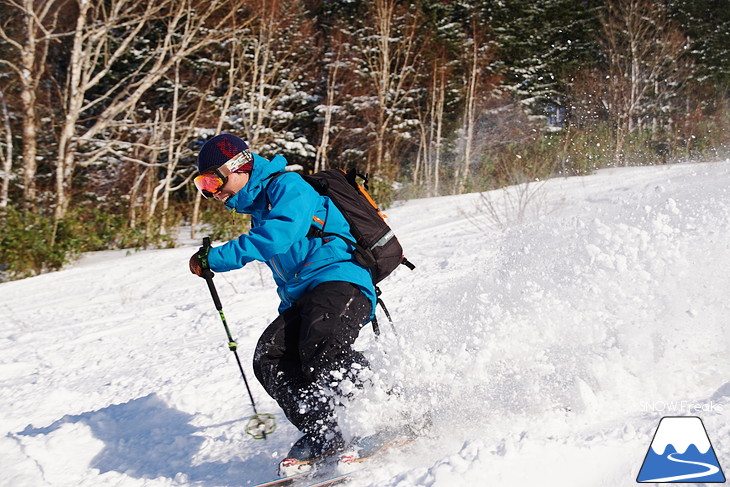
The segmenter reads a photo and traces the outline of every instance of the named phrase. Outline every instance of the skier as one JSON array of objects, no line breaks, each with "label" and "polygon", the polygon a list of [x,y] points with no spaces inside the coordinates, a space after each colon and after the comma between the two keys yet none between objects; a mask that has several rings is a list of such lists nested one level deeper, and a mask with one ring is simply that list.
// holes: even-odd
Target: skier
[{"label": "skier", "polygon": [[351,247],[340,238],[315,238],[307,236],[312,224],[327,231],[351,237],[348,223],[329,198],[321,196],[297,173],[288,173],[275,177],[285,170],[286,159],[279,155],[269,160],[251,152],[244,141],[232,134],[221,134],[205,142],[198,155],[198,172],[195,183],[204,196],[223,202],[229,210],[251,215],[251,231],[218,247],[210,248],[206,257],[195,253],[188,262],[191,272],[202,277],[202,262],[206,261],[212,271],[223,272],[240,268],[254,260],[263,261],[271,268],[281,302],[278,316],[266,329],[259,340],[254,353],[253,366],[256,377],[271,397],[275,399],[287,417],[303,434],[280,465],[280,475],[284,476],[306,471],[316,459],[344,448],[344,441],[334,413],[334,406],[341,394],[337,387],[338,381],[347,380],[358,383],[358,374],[369,367],[366,359],[352,348],[361,328],[373,318],[377,298],[370,272],[356,261]]}]

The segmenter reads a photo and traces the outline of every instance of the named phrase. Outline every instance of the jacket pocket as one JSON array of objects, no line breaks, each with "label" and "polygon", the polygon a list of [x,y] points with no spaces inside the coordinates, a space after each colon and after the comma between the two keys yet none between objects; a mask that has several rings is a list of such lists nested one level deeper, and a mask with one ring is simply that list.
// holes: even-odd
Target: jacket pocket
[{"label": "jacket pocket", "polygon": [[322,245],[309,255],[307,259],[304,261],[295,274],[296,279],[304,279],[309,274],[325,266],[343,259],[338,258],[338,252],[329,245]]}]

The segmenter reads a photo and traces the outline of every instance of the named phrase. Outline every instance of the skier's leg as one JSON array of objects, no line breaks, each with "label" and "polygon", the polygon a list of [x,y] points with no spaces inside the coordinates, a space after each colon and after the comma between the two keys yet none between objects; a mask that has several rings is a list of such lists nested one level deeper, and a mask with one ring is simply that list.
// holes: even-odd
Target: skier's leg
[{"label": "skier's leg", "polygon": [[299,351],[303,374],[307,380],[328,387],[334,382],[349,379],[357,383],[357,370],[368,367],[368,362],[362,354],[351,348],[370,313],[370,302],[358,287],[346,282],[328,282],[318,286],[300,302],[302,323],[299,338]]},{"label": "skier's leg", "polygon": [[298,309],[294,306],[286,310],[281,314],[269,325],[260,338],[255,350],[253,364],[254,373],[259,381],[270,396],[275,399],[291,423],[300,430],[304,432],[307,422],[307,415],[302,412],[299,403],[302,397],[307,395],[308,384],[303,375],[298,351],[299,333],[301,321]]},{"label": "skier's leg", "polygon": [[254,357],[254,372],[265,389],[278,403],[289,420],[301,431],[308,435],[337,443],[340,439],[333,418],[332,394],[329,386],[335,378],[329,373],[342,369],[344,378],[351,378],[352,365],[358,363],[362,369],[368,365],[364,357],[351,348],[370,312],[370,302],[356,286],[345,282],[329,282],[320,285],[300,299],[293,307],[286,310],[265,330],[258,343]]},{"label": "skier's leg", "polygon": [[328,383],[332,378],[329,373],[342,369],[349,372],[355,362],[367,367],[367,362],[363,356],[351,348],[370,313],[370,302],[358,287],[350,283],[337,281],[324,283],[318,286],[300,302],[302,323],[299,339],[299,351],[303,374],[310,382],[317,382],[324,378]]}]

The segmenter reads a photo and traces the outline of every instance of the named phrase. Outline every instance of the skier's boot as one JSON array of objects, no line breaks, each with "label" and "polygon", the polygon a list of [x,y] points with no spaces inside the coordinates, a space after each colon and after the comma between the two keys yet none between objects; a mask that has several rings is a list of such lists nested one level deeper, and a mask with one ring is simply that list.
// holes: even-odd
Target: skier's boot
[{"label": "skier's boot", "polygon": [[337,450],[342,448],[343,444],[342,440],[338,438],[329,441],[309,434],[306,434],[294,443],[285,459],[280,462],[278,472],[280,477],[287,477],[307,472],[313,469],[315,465],[325,457],[335,454]]},{"label": "skier's boot", "polygon": [[397,448],[413,441],[416,438],[402,430],[394,429],[384,430],[369,436],[355,438],[341,454],[339,460],[339,465],[344,467],[362,462],[379,454],[390,448]]}]

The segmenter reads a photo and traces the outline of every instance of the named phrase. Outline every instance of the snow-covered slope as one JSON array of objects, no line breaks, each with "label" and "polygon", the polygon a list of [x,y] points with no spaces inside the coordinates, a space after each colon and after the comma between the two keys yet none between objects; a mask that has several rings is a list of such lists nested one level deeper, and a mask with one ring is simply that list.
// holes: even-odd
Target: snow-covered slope
[{"label": "snow-covered slope", "polygon": [[[390,220],[417,271],[399,270],[383,284],[384,298],[397,323],[397,337],[382,318],[383,336],[375,341],[368,327],[359,342],[383,382],[402,386],[403,396],[383,403],[363,399],[354,406],[353,430],[402,413],[431,413],[436,421],[429,435],[373,464],[351,485],[408,486],[606,486],[633,485],[661,416],[700,415],[723,468],[730,463],[730,161],[714,163],[605,170],[588,177],[551,180],[544,184],[489,193],[487,204],[478,194],[411,201],[389,210]],[[252,410],[205,283],[186,270],[193,246],[170,250],[98,253],[63,271],[0,285],[0,486],[84,486],[251,485],[268,479],[297,434],[254,380],[249,360],[260,331],[274,318],[277,301],[267,270],[259,263],[214,278],[261,411],[276,413],[280,428],[264,442],[248,438],[242,428]],[[530,196],[524,209],[517,201]]]}]

